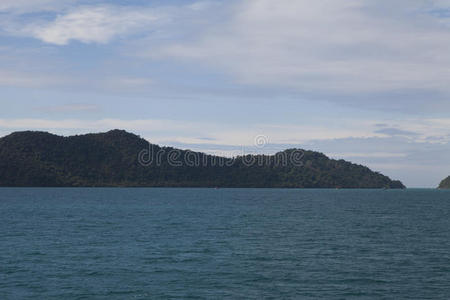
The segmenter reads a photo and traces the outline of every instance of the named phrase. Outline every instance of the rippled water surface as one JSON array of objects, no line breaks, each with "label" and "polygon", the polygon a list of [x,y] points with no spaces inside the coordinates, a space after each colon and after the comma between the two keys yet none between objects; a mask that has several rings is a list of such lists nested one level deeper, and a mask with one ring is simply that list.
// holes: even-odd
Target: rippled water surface
[{"label": "rippled water surface", "polygon": [[0,299],[124,299],[187,298],[305,299],[450,299],[450,192],[433,190],[291,190],[265,189],[16,189],[2,188],[0,192]]}]

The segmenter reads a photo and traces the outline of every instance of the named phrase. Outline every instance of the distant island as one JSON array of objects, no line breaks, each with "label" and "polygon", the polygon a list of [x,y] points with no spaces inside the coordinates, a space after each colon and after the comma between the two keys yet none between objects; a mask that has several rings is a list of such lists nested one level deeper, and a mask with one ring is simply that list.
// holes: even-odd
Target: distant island
[{"label": "distant island", "polygon": [[0,139],[0,186],[21,187],[218,187],[293,188],[404,188],[404,185],[366,167],[341,160],[333,160],[321,153],[299,149],[290,149],[271,155],[245,155],[234,158],[218,157],[188,150],[183,150],[150,144],[144,139],[134,134],[121,130],[112,130],[105,133],[89,134],[65,137],[43,132],[32,131],[16,132]]},{"label": "distant island", "polygon": [[448,176],[448,177],[441,181],[438,187],[440,189],[450,189],[450,176]]}]

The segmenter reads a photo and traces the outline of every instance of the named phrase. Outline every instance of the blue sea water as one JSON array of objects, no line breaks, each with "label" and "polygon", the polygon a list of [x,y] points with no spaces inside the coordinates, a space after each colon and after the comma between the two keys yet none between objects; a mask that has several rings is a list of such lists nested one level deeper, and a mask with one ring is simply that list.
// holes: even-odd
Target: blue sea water
[{"label": "blue sea water", "polygon": [[450,299],[450,192],[435,190],[313,190],[279,189],[214,189],[94,188],[1,188],[0,193],[0,299],[302,299]]}]

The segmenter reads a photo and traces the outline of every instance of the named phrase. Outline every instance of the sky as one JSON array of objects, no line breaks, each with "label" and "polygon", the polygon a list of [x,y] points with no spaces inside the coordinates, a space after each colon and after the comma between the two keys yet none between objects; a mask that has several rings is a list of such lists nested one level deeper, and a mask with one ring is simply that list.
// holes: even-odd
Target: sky
[{"label": "sky", "polygon": [[120,128],[137,134],[153,143],[230,156],[242,153],[271,153],[294,147],[323,152],[330,157],[362,164],[402,182],[409,187],[435,187],[450,171],[450,0],[345,0],[276,0],[211,1],[177,0],[0,0],[0,136],[23,130],[42,130],[65,136]]}]

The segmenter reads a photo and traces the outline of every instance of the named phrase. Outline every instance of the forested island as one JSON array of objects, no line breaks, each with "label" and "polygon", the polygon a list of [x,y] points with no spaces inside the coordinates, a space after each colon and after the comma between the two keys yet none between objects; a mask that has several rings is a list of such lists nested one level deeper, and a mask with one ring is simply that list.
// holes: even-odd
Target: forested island
[{"label": "forested island", "polygon": [[233,158],[218,157],[202,153],[149,144],[146,140],[134,134],[121,130],[112,130],[105,133],[78,135],[66,137],[43,132],[31,131],[16,132],[0,139],[0,186],[41,187],[220,187],[297,188],[404,188],[403,184],[366,167],[341,160],[333,160],[321,153],[297,149],[290,149],[271,155],[245,155]]}]

